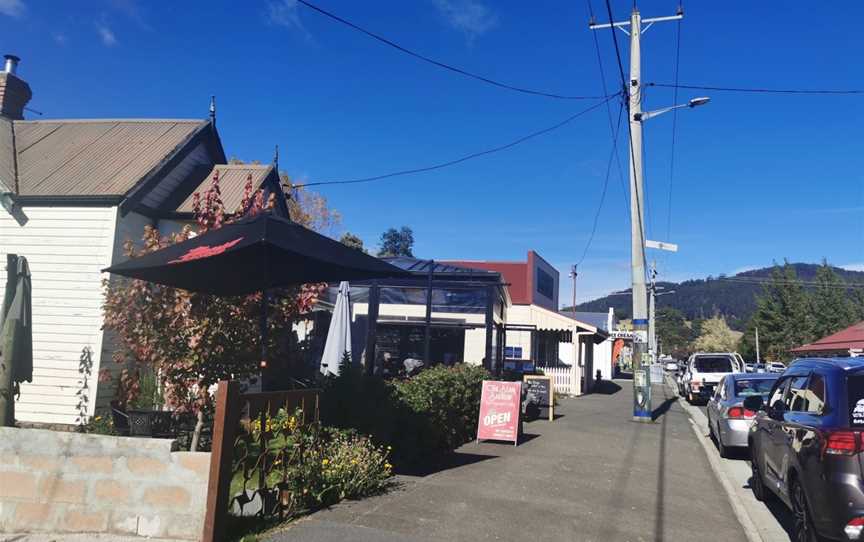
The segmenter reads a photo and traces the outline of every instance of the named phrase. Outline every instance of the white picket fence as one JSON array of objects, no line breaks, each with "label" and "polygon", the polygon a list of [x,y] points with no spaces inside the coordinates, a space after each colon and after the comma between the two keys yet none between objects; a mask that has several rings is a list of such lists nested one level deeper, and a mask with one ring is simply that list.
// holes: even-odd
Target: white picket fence
[{"label": "white picket fence", "polygon": [[545,375],[552,377],[555,393],[568,394],[576,394],[576,386],[573,380],[573,370],[569,367],[542,367],[538,369]]}]

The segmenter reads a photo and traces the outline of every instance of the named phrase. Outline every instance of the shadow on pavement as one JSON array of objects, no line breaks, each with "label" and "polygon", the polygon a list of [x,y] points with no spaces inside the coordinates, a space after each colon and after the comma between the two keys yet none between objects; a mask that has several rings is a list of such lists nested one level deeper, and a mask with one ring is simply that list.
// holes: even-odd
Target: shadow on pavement
[{"label": "shadow on pavement", "polygon": [[[467,453],[461,453],[453,452],[440,457],[436,460],[425,465],[408,468],[396,468],[396,474],[423,477],[440,472],[472,464],[491,459],[497,458],[499,456]],[[524,441],[520,439],[520,443]]]},{"label": "shadow on pavement", "polygon": [[594,393],[605,395],[612,395],[619,392],[623,388],[619,385],[613,381],[603,380],[595,384]]},{"label": "shadow on pavement", "polygon": [[[775,495],[771,494],[763,503],[788,535],[791,542],[795,539],[794,530],[794,518],[791,511]],[[751,480],[748,477],[748,485],[744,487],[749,489]]]},{"label": "shadow on pavement", "polygon": [[[661,542],[664,538],[664,530],[665,470],[667,430],[667,418],[663,417],[661,424],[661,429],[657,475],[657,484],[655,502],[655,522],[654,539]],[[667,397],[661,405],[652,412],[652,420],[655,420],[667,412],[672,404],[677,401],[677,397]]]},{"label": "shadow on pavement", "polygon": [[[652,421],[655,421],[662,416],[667,413],[669,409],[678,399],[677,395],[673,397],[668,397],[656,408],[652,412]],[[665,443],[665,439],[661,445],[661,446]]]}]

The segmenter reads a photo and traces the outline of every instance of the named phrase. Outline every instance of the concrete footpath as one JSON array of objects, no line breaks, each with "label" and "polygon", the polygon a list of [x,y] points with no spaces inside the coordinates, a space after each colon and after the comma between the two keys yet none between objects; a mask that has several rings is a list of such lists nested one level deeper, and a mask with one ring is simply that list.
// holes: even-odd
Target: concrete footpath
[{"label": "concrete footpath", "polygon": [[632,389],[628,381],[605,382],[609,393],[561,399],[556,421],[535,421],[525,425],[526,440],[517,447],[497,443],[467,444],[457,451],[450,467],[423,477],[399,477],[399,487],[385,495],[360,501],[344,503],[302,519],[286,529],[260,537],[273,542],[418,541],[602,541],[695,540],[709,537],[714,542],[748,540],[746,535],[714,473],[685,413],[671,390],[657,385],[654,390],[655,424],[631,423]]}]

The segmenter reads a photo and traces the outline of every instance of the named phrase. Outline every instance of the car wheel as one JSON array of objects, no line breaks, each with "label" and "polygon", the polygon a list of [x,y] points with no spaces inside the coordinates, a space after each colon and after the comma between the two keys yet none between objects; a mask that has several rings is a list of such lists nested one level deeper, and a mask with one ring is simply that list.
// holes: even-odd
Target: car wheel
[{"label": "car wheel", "polygon": [[722,433],[720,432],[718,426],[718,429],[715,433],[717,444],[719,454],[721,458],[728,458],[730,454],[729,455],[730,450],[728,446],[725,446],[722,440]]},{"label": "car wheel", "polygon": [[750,486],[756,500],[762,502],[767,500],[769,496],[768,489],[765,485],[763,479],[756,456],[756,452],[751,441],[751,473]]},{"label": "car wheel", "polygon": [[795,479],[790,492],[794,518],[793,535],[796,542],[818,542],[819,539],[814,528],[809,510],[805,493],[802,484]]}]

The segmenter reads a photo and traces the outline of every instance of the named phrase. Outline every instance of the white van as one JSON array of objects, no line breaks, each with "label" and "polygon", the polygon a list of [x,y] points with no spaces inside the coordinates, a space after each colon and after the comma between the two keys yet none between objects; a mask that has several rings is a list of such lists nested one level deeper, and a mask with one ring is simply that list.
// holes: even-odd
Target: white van
[{"label": "white van", "polygon": [[699,352],[691,355],[688,361],[686,372],[682,380],[683,393],[689,402],[693,403],[697,401],[707,401],[713,393],[715,388],[722,378],[728,374],[745,372],[744,362],[737,353],[705,353]]}]

